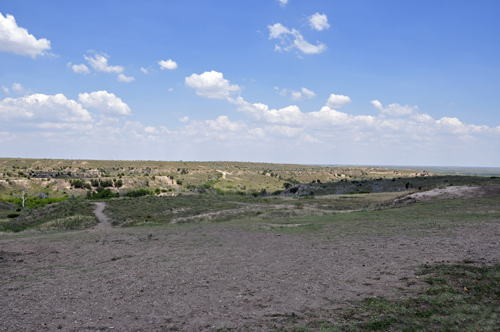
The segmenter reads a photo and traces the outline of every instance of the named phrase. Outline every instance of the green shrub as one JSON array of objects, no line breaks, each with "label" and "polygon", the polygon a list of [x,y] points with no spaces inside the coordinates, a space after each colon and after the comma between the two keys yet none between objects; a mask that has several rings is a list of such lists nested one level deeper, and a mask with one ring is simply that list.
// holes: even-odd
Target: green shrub
[{"label": "green shrub", "polygon": [[144,189],[140,189],[138,190],[134,190],[127,193],[123,196],[132,197],[139,197],[144,196],[151,195],[151,192],[148,190]]},{"label": "green shrub", "polygon": [[79,189],[91,189],[91,185],[79,179],[75,180],[70,182],[70,183],[74,188]]},{"label": "green shrub", "polygon": [[118,193],[114,193],[109,189],[105,189],[101,187],[100,187],[96,190],[98,191],[89,197],[91,199],[107,199],[115,197],[119,197],[119,195]]},{"label": "green shrub", "polygon": [[110,180],[102,180],[101,178],[100,183],[100,187],[106,188],[107,187],[113,187],[113,182],[110,178]]}]

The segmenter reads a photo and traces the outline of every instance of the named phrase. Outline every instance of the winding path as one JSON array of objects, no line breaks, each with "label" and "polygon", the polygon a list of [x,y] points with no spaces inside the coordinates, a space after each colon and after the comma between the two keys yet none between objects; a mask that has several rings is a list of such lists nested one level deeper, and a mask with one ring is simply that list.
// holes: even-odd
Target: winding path
[{"label": "winding path", "polygon": [[94,229],[96,230],[100,230],[111,229],[111,225],[108,219],[104,213],[103,212],[103,211],[106,206],[107,205],[103,202],[94,202],[93,204],[97,205],[96,206],[96,210],[95,208],[94,213],[99,220],[99,224],[96,225]]}]

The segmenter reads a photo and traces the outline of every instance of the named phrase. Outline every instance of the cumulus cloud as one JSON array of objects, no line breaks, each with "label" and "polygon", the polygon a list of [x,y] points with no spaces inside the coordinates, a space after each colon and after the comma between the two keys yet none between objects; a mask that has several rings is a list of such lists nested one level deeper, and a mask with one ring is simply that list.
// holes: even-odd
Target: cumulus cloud
[{"label": "cumulus cloud", "polygon": [[48,55],[47,51],[51,49],[50,41],[44,38],[40,39],[36,39],[32,34],[29,34],[27,29],[18,26],[13,15],[6,14],[5,18],[0,12],[0,51],[13,53],[25,56],[31,56],[34,60],[37,55]]},{"label": "cumulus cloud", "polygon": [[[186,115],[178,120],[186,124],[180,124],[177,130],[171,130],[162,125],[146,126],[138,122],[127,121],[122,127],[123,119],[102,114],[100,123],[95,123],[94,115],[83,108],[85,103],[89,107],[104,108],[101,95],[112,98],[114,94],[99,92],[81,95],[80,102],[69,100],[62,95],[49,96],[36,95],[0,100],[0,123],[7,123],[8,133],[0,127],[0,142],[15,142],[16,149],[38,145],[37,149],[55,141],[73,152],[76,145],[94,151],[99,151],[109,158],[110,146],[114,152],[121,147],[127,158],[148,158],[166,148],[175,156],[175,151],[184,151],[188,148],[200,151],[208,156],[221,149],[241,158],[255,158],[259,156],[280,157],[281,151],[314,152],[329,152],[341,155],[345,153],[351,158],[370,155],[380,156],[382,161],[397,153],[398,157],[386,162],[414,156],[418,151],[426,151],[411,159],[416,162],[433,151],[440,154],[446,151],[447,159],[452,153],[453,147],[457,146],[455,156],[463,156],[464,148],[468,153],[477,151],[478,143],[485,144],[484,151],[496,151],[500,136],[500,126],[495,127],[467,124],[454,117],[433,118],[416,110],[410,114],[397,117],[388,117],[382,113],[376,116],[347,114],[325,105],[318,111],[304,112],[294,105],[275,110],[264,104],[247,102],[241,96],[225,98],[249,117],[245,120],[233,121],[225,115],[205,120],[190,120]],[[318,157],[326,153],[313,153]],[[178,160],[186,155],[179,154]],[[360,164],[364,160],[354,160]],[[356,150],[356,154],[347,154]],[[374,163],[373,159],[366,159],[370,162]],[[325,162],[318,160],[314,163]]]},{"label": "cumulus cloud", "polygon": [[305,40],[303,36],[298,30],[294,29],[291,30],[284,26],[280,23],[276,23],[276,24],[268,26],[270,32],[269,39],[281,39],[281,46],[275,44],[275,51],[289,51],[295,48],[299,50],[305,54],[316,54],[324,52],[327,48],[325,44],[318,42],[317,45],[314,45]]},{"label": "cumulus cloud", "polygon": [[371,102],[373,106],[383,114],[395,116],[409,115],[418,110],[418,106],[411,107],[408,105],[403,106],[399,104],[395,103],[391,104],[384,108],[382,104],[377,100],[374,100]]},{"label": "cumulus cloud", "polygon": [[24,91],[24,89],[21,84],[17,83],[13,83],[12,88],[13,91],[18,94],[22,94]]},{"label": "cumulus cloud", "polygon": [[237,85],[230,85],[228,80],[224,79],[222,73],[214,71],[209,72],[205,72],[201,75],[193,74],[190,76],[185,78],[185,84],[190,87],[195,88],[198,95],[203,96],[208,98],[223,99],[228,98],[232,94],[240,92],[241,88]]},{"label": "cumulus cloud", "polygon": [[[383,141],[387,139],[391,141],[403,139],[409,141],[433,140],[450,135],[458,135],[462,138],[477,135],[500,135],[500,127],[493,128],[462,123],[459,119],[446,117],[436,120],[428,115],[420,114],[415,111],[409,118],[387,118],[382,115],[378,117],[366,115],[353,115],[335,110],[328,106],[324,106],[320,110],[307,113],[302,112],[299,107],[294,105],[279,109],[270,109],[268,105],[257,103],[251,104],[240,96],[236,99],[228,98],[230,102],[239,106],[238,110],[245,113],[252,120],[265,123],[269,133],[279,133],[283,136],[289,136],[298,135],[306,129],[313,132],[313,136],[307,137],[302,133],[299,141],[314,142],[317,138],[313,137],[319,135],[324,138],[316,143],[323,143],[333,139],[341,139],[347,133],[353,138],[353,142],[360,142],[369,140]],[[347,98],[336,98],[345,103]]]},{"label": "cumulus cloud", "polygon": [[169,89],[166,91],[171,92],[175,89],[171,88],[167,88]]},{"label": "cumulus cloud", "polygon": [[148,72],[148,69],[141,67],[140,70],[145,74],[149,73]]},{"label": "cumulus cloud", "polygon": [[80,103],[86,107],[93,107],[99,110],[103,114],[107,116],[124,116],[131,115],[131,111],[128,105],[119,98],[112,93],[108,93],[107,91],[97,91],[90,93],[80,93],[78,99]]},{"label": "cumulus cloud", "polygon": [[166,70],[164,69],[171,70],[176,69],[178,66],[176,62],[170,59],[166,61],[162,60],[157,63],[160,65],[161,70]]},{"label": "cumulus cloud", "polygon": [[38,94],[16,98],[7,98],[0,102],[0,118],[6,121],[14,120],[21,121],[37,122],[42,125],[45,122],[93,122],[92,118],[89,112],[78,103],[76,101],[67,99],[63,94],[50,95]]},{"label": "cumulus cloud", "polygon": [[119,74],[119,73],[123,72],[124,68],[121,66],[109,66],[108,63],[109,56],[107,54],[103,53],[97,53],[93,51],[88,52],[92,55],[86,56],[84,56],[84,57],[92,67],[95,70],[100,72],[111,73],[115,73]]},{"label": "cumulus cloud", "polygon": [[135,80],[135,78],[131,76],[128,77],[123,74],[119,74],[117,78],[117,80],[121,82],[125,82],[127,83],[131,82]]},{"label": "cumulus cloud", "polygon": [[325,29],[328,29],[330,26],[328,22],[327,15],[325,14],[319,14],[319,11],[308,18],[311,28],[317,30],[317,31],[321,31]]},{"label": "cumulus cloud", "polygon": [[351,100],[348,96],[331,94],[328,99],[326,103],[327,106],[331,108],[339,108],[346,104],[350,103],[352,101]]},{"label": "cumulus cloud", "polygon": [[10,92],[9,88],[8,88],[4,86],[0,87],[2,88],[5,94],[10,94]]},{"label": "cumulus cloud", "polygon": [[74,73],[88,74],[90,72],[88,68],[85,64],[76,65],[72,65],[72,64],[70,61],[68,64],[68,67],[73,68],[71,69],[75,72]]},{"label": "cumulus cloud", "polygon": [[282,38],[284,35],[291,34],[293,33],[287,28],[280,23],[276,23],[276,24],[268,26],[270,33],[269,39],[270,38],[271,39]]}]

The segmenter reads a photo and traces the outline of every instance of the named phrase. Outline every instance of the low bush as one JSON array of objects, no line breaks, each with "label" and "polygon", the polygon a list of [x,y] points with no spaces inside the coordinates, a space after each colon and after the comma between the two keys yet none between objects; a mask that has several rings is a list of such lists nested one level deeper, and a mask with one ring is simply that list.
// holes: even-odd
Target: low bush
[{"label": "low bush", "polygon": [[116,197],[120,197],[118,193],[114,193],[109,189],[104,189],[103,187],[99,187],[96,193],[94,193],[87,198],[92,199],[107,199]]},{"label": "low bush", "polygon": [[123,196],[130,197],[139,197],[144,196],[151,195],[151,193],[149,190],[143,189],[138,189],[140,190],[136,190],[130,191]]},{"label": "low bush", "polygon": [[85,182],[79,179],[78,179],[70,182],[73,187],[77,189],[91,189],[91,184]]},{"label": "low bush", "polygon": [[100,187],[106,188],[107,187],[113,187],[113,182],[110,178],[109,180],[100,180]]}]

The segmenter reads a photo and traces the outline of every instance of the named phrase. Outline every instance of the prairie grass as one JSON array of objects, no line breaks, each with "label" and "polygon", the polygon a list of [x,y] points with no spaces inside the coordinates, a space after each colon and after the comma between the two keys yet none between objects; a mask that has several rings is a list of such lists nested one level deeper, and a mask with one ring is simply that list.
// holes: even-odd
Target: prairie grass
[{"label": "prairie grass", "polygon": [[21,215],[17,217],[0,223],[0,232],[18,232],[30,229],[59,229],[63,230],[74,229],[78,229],[86,227],[90,227],[98,222],[93,212],[95,207],[92,203],[83,201],[68,201],[49,205],[35,209],[30,209],[23,211]]},{"label": "prairie grass", "polygon": [[68,230],[85,229],[94,226],[99,222],[95,216],[73,215],[75,216],[71,216],[60,218],[46,222],[35,228],[40,231],[59,230]]}]

